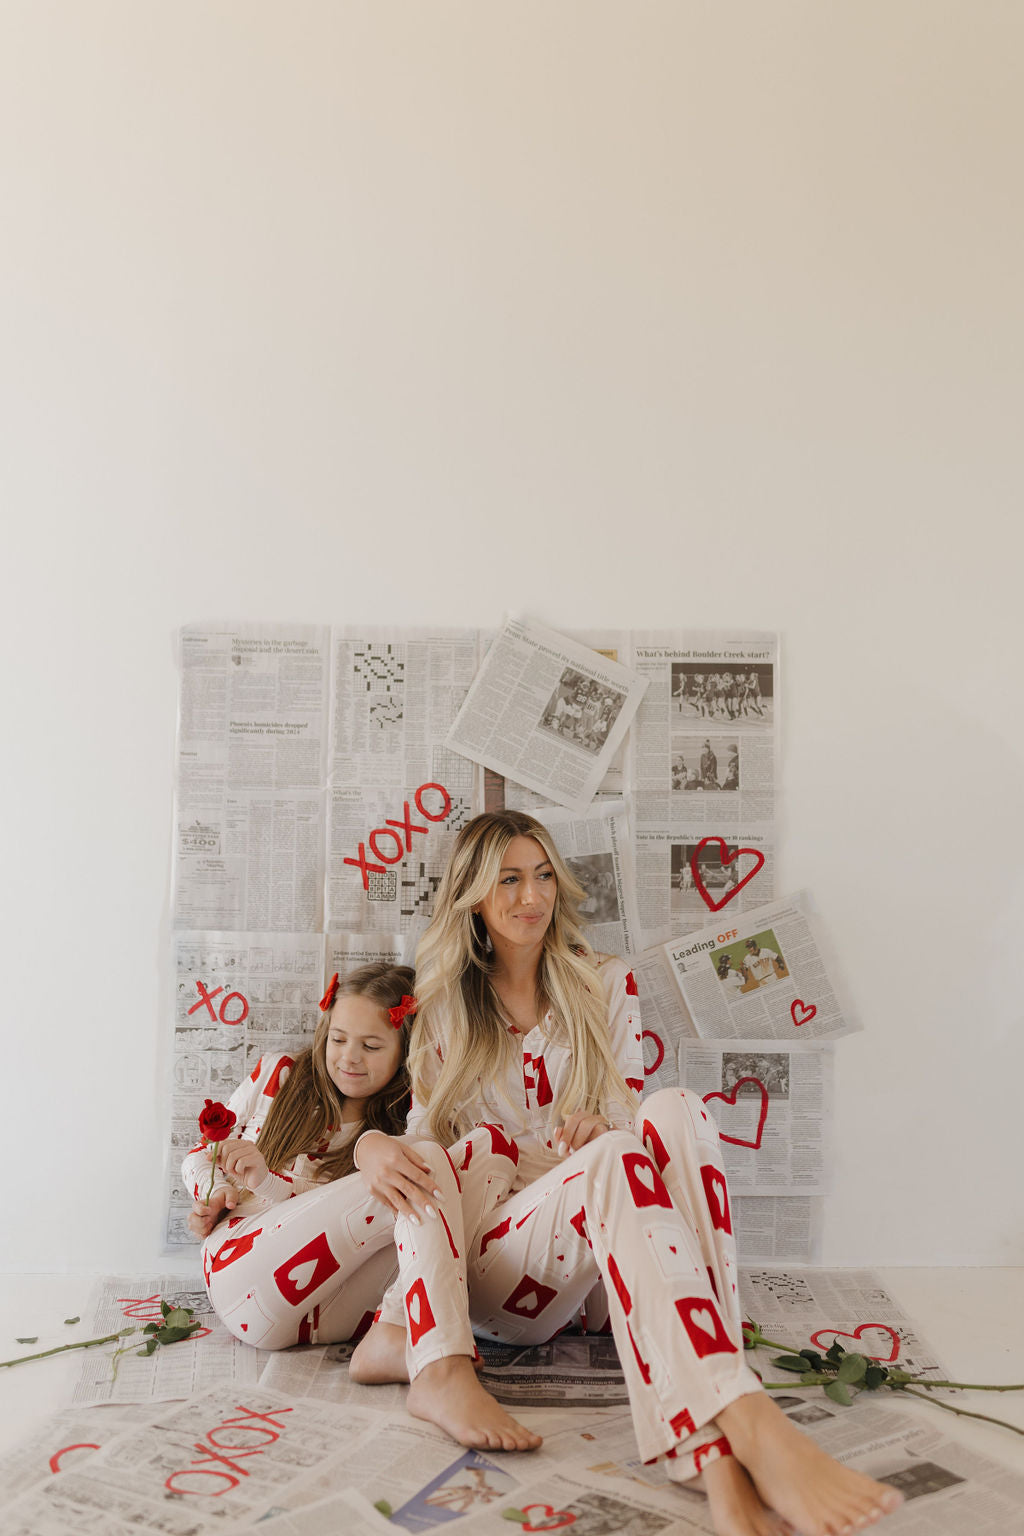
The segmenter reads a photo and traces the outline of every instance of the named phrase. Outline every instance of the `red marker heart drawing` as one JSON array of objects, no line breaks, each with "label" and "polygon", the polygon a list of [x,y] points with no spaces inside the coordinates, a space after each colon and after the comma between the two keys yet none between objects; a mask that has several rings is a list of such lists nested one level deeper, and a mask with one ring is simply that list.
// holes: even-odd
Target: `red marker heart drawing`
[{"label": "red marker heart drawing", "polygon": [[801,998],[797,998],[792,1001],[790,1011],[794,1025],[798,1027],[814,1018],[817,1012],[816,1005],[805,1003]]},{"label": "red marker heart drawing", "polygon": [[703,1096],[703,1102],[708,1103],[712,1099],[722,1099],[724,1103],[735,1107],[740,1089],[744,1084],[754,1083],[760,1091],[761,1101],[759,1119],[755,1139],[751,1141],[727,1135],[724,1131],[720,1131],[720,1139],[733,1144],[758,1149],[761,1144],[763,1130],[768,1113],[769,1095],[765,1086],[758,1078],[746,1076],[737,1080],[731,1094],[719,1092],[708,1093]]},{"label": "red marker heart drawing", "polygon": [[532,1516],[529,1520],[522,1524],[521,1530],[526,1533],[552,1531],[575,1523],[577,1518],[575,1514],[567,1510],[555,1511],[553,1507],[547,1504],[533,1504],[523,1507],[522,1514],[529,1515],[532,1510],[542,1511],[542,1523],[534,1523]]},{"label": "red marker heart drawing", "polygon": [[[737,847],[730,854],[725,839],[719,836],[708,836],[699,842],[690,860],[690,865],[695,885],[705,903],[711,911],[718,911],[731,901],[754,877],[765,863],[765,856],[760,850],[750,847]],[[704,883],[699,862],[701,851],[712,844],[719,845],[722,869],[726,868],[742,855],[751,855],[756,861],[755,865],[718,900],[713,899]]]},{"label": "red marker heart drawing", "polygon": [[811,1336],[811,1342],[817,1349],[828,1350],[823,1340],[831,1335],[833,1340],[845,1337],[859,1342],[866,1331],[873,1329],[885,1334],[890,1342],[891,1351],[887,1356],[871,1354],[868,1358],[887,1364],[895,1362],[899,1355],[901,1341],[898,1333],[888,1325],[876,1323],[868,1323],[859,1326],[851,1333],[829,1328],[820,1330]]}]

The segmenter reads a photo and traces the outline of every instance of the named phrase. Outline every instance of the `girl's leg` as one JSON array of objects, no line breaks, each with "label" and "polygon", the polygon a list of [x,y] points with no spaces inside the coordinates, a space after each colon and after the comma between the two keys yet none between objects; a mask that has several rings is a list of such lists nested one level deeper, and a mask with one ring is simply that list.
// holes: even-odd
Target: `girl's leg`
[{"label": "girl's leg", "polygon": [[259,1214],[233,1219],[215,1230],[203,1245],[203,1273],[212,1304],[227,1328],[244,1342],[270,1350],[305,1342],[328,1342],[352,1336],[370,1323],[383,1288],[394,1270],[394,1222],[391,1210],[373,1197],[357,1173],[295,1197]]}]

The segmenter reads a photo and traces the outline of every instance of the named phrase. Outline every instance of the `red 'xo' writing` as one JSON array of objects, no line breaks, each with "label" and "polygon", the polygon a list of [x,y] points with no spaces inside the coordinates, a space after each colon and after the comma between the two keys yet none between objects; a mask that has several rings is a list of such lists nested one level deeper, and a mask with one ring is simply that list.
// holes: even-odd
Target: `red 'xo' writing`
[{"label": "red 'xo' writing", "polygon": [[[384,874],[387,866],[395,864],[412,851],[412,833],[428,834],[428,827],[413,822],[409,802],[404,801],[402,820],[385,819],[385,825],[371,831],[367,840],[372,854],[380,863],[371,863],[366,854],[366,844],[360,841],[357,858],[344,858],[344,863],[360,868],[364,890],[369,890],[368,873]],[[442,785],[430,782],[419,785],[414,794],[416,810],[428,821],[436,823],[446,820],[452,809],[451,797]],[[428,809],[424,801],[424,793],[433,791],[440,797],[440,809]],[[381,839],[385,840],[385,848],[381,846]]]},{"label": "red 'xo' writing", "polygon": [[[140,1322],[154,1322],[160,1325],[165,1321],[159,1292],[151,1296],[131,1298],[116,1298],[117,1303],[121,1306],[122,1314],[125,1318]],[[194,1341],[210,1335],[211,1330],[205,1327],[196,1331],[190,1336]]]},{"label": "red 'xo' writing", "polygon": [[[291,1407],[275,1409],[265,1413],[236,1405],[237,1417],[226,1419],[206,1434],[206,1443],[196,1442],[193,1447],[202,1454],[189,1465],[171,1474],[165,1481],[165,1487],[173,1493],[215,1497],[221,1496],[239,1485],[242,1479],[250,1474],[250,1469],[241,1465],[243,1459],[260,1455],[280,1438],[280,1432],[284,1427],[275,1416],[293,1412]],[[234,1443],[239,1440],[245,1441],[247,1437],[264,1437],[251,1439],[242,1444]]]},{"label": "red 'xo' writing", "polygon": [[[218,1017],[222,1023],[229,1025],[238,1025],[244,1022],[249,1013],[249,1004],[244,995],[237,991],[233,991],[227,994],[220,1003],[218,1013],[214,1009],[212,1000],[225,990],[222,985],[209,992],[202,980],[197,980],[196,984],[200,999],[188,1011],[189,1017],[205,1005],[215,1023]],[[235,1010],[235,1016],[228,1017],[228,1006],[234,998],[239,1000],[241,1011]]]}]

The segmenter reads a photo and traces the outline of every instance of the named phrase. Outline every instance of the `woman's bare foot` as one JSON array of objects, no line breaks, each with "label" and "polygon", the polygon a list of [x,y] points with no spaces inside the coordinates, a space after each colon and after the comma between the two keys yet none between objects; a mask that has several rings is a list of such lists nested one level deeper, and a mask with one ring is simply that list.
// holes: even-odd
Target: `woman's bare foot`
[{"label": "woman's bare foot", "polygon": [[538,1449],[542,1438],[515,1421],[478,1381],[469,1355],[443,1357],[425,1367],[411,1384],[406,1403],[407,1412],[443,1429],[462,1445],[476,1449],[523,1451]]},{"label": "woman's bare foot", "polygon": [[703,1468],[703,1478],[716,1536],[791,1536],[792,1528],[782,1516],[764,1504],[745,1470],[734,1456],[724,1456]]},{"label": "woman's bare foot", "polygon": [[[900,1506],[904,1500],[898,1491],[836,1462],[790,1421],[763,1391],[741,1396],[715,1417],[729,1440],[736,1458],[746,1469],[762,1501],[778,1513],[802,1536],[853,1536]],[[714,1472],[711,1465],[705,1471],[705,1478]]]},{"label": "woman's bare foot", "polygon": [[356,1347],[350,1359],[349,1368],[351,1379],[362,1384],[404,1383],[409,1381],[406,1359],[406,1332],[404,1328],[394,1324],[379,1321],[374,1323]]}]

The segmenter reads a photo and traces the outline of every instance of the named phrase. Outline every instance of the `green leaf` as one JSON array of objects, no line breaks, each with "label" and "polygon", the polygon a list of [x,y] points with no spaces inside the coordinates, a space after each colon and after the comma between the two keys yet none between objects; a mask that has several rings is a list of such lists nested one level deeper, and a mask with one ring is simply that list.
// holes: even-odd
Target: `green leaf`
[{"label": "green leaf", "polygon": [[176,1326],[170,1326],[165,1324],[155,1335],[156,1340],[163,1345],[169,1345],[188,1337],[189,1329]]},{"label": "green leaf", "polygon": [[66,1326],[78,1324],[81,1320],[79,1316],[64,1319],[64,1321]]},{"label": "green leaf", "polygon": [[374,1501],[374,1507],[386,1518],[390,1519],[393,1511],[390,1503],[385,1499]]},{"label": "green leaf", "polygon": [[824,1362],[823,1357],[816,1351],[810,1349],[806,1349],[799,1352],[801,1358],[808,1362],[809,1367],[813,1370],[819,1371],[823,1368]]},{"label": "green leaf", "polygon": [[19,1344],[32,1344],[38,1341],[38,1336],[31,1336],[29,1337],[18,1337],[15,1341]]},{"label": "green leaf", "polygon": [[868,1390],[875,1390],[884,1384],[889,1374],[885,1368],[876,1364],[869,1364],[865,1372],[864,1385]]},{"label": "green leaf", "polygon": [[160,1304],[160,1308],[163,1316],[165,1320],[173,1309],[171,1304],[161,1299]]},{"label": "green leaf", "polygon": [[145,1344],[136,1351],[137,1355],[142,1356],[149,1356],[153,1354],[157,1347],[157,1342],[155,1338],[150,1338]]},{"label": "green leaf", "polygon": [[185,1309],[176,1307],[166,1314],[165,1318],[167,1325],[174,1327],[188,1327],[193,1321],[192,1313]]},{"label": "green leaf", "polygon": [[154,1322],[150,1322],[142,1330],[144,1334],[152,1334],[157,1332],[160,1325]]},{"label": "green leaf", "polygon": [[843,1347],[836,1340],[826,1353],[826,1358],[834,1364],[838,1364],[846,1352]]},{"label": "green leaf", "polygon": [[800,1373],[806,1370],[807,1366],[806,1360],[800,1356],[791,1355],[787,1354],[772,1358],[771,1364],[781,1369],[792,1372]]},{"label": "green leaf", "polygon": [[837,1380],[842,1383],[858,1383],[864,1379],[868,1365],[867,1359],[859,1353],[849,1352],[841,1362],[837,1375]]},{"label": "green leaf", "polygon": [[821,1385],[827,1383],[831,1383],[833,1379],[832,1375],[822,1372],[804,1372],[800,1378],[800,1384],[809,1385]]},{"label": "green leaf", "polygon": [[830,1382],[824,1389],[825,1394],[833,1401],[843,1406],[852,1406],[852,1398],[848,1386],[838,1380]]},{"label": "green leaf", "polygon": [[529,1523],[528,1518],[525,1512],[521,1510],[513,1508],[509,1508],[501,1512],[503,1519],[523,1524]]}]

